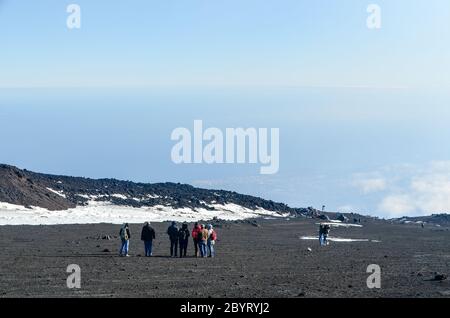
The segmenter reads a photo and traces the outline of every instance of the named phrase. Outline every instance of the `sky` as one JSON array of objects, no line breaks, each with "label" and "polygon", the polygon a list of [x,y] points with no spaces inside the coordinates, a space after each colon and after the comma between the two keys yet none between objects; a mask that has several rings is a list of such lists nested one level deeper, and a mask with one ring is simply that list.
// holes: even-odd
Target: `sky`
[{"label": "sky", "polygon": [[[147,182],[184,182],[208,188],[222,188],[260,196],[300,207],[325,205],[332,211],[352,211],[387,217],[448,212],[450,207],[450,150],[446,145],[449,138],[450,94],[450,3],[446,0],[381,1],[277,0],[218,1],[202,0],[128,1],[122,4],[109,1],[64,1],[58,0],[24,1],[0,0],[0,128],[1,142],[0,161],[36,171],[92,177],[108,177]],[[171,132],[178,127],[192,128],[195,119],[203,120],[206,127],[263,127],[280,129],[280,171],[274,175],[260,175],[256,165],[176,165],[170,160]],[[68,4],[77,3],[81,9],[81,29],[69,29],[66,24]],[[381,7],[381,29],[367,28],[368,5],[373,3]]]}]

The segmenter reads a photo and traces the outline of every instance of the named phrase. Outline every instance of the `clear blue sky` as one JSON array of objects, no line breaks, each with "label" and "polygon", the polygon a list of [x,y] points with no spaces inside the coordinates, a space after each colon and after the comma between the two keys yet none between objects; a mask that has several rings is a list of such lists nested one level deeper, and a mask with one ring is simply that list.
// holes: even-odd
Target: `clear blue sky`
[{"label": "clear blue sky", "polygon": [[[61,1],[57,0],[23,1],[1,0],[0,5],[0,86],[74,86],[195,85],[280,85],[323,86],[374,86],[379,87],[428,86],[449,87],[450,23],[450,2],[446,0],[416,0],[376,1],[354,0],[337,1],[321,0],[221,0],[217,1],[203,0],[130,1],[124,2],[100,0]],[[367,5],[374,2],[382,7],[382,30],[372,32],[366,28]],[[80,4],[82,11],[82,29],[69,31],[66,27],[66,6],[71,3]]]},{"label": "clear blue sky", "polygon": [[[327,206],[332,210],[350,210],[386,216],[450,211],[450,149],[447,144],[450,137],[450,2],[446,0],[345,1],[315,0],[211,0],[110,1],[72,1],[50,0],[30,1],[0,0],[0,128],[1,142],[0,161],[37,171],[94,177],[114,177],[139,181],[180,181],[208,187],[223,188],[257,195],[298,206]],[[280,173],[274,176],[261,177],[256,166],[214,166],[174,165],[170,159],[170,132],[177,127],[191,127],[194,119],[203,119],[207,127],[280,127],[281,139]],[[82,23],[80,31],[66,28],[66,8],[71,2],[81,5]],[[382,10],[382,27],[379,31],[366,29],[367,5],[378,3]]]}]

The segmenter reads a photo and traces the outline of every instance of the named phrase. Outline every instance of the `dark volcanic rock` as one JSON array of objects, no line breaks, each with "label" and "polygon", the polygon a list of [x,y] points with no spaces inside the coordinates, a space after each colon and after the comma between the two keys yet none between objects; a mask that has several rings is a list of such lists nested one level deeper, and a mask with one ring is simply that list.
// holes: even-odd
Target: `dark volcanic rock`
[{"label": "dark volcanic rock", "polygon": [[23,171],[15,167],[4,165],[0,165],[0,202],[4,202],[29,207],[36,206],[52,210],[62,210],[75,207],[75,203],[70,201],[63,197],[47,189],[45,184],[37,182],[31,177],[27,171]]},{"label": "dark volcanic rock", "polygon": [[280,213],[302,214],[309,209],[293,209],[284,204],[252,196],[239,194],[231,191],[203,189],[180,183],[159,183],[153,184],[137,183],[112,179],[93,179],[78,177],[61,176],[44,174],[32,172],[7,165],[0,165],[0,202],[4,202],[24,206],[35,206],[53,210],[62,210],[85,204],[90,200],[109,202],[116,205],[136,207],[147,207],[159,205],[177,208],[205,209],[214,210],[212,205],[233,203],[254,210],[259,208]]},{"label": "dark volcanic rock", "polygon": [[443,281],[447,279],[447,276],[443,274],[436,273],[433,279],[435,281]]},{"label": "dark volcanic rock", "polygon": [[390,220],[393,221],[391,222],[405,224],[412,223],[417,225],[421,225],[425,226],[428,224],[438,225],[443,226],[450,226],[450,214],[442,213],[444,214],[433,214],[428,216],[410,217],[404,217]]}]

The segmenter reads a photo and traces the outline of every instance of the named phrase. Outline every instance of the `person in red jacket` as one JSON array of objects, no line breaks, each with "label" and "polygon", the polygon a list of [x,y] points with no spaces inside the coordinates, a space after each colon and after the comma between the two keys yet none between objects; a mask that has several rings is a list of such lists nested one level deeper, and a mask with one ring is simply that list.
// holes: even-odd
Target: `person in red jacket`
[{"label": "person in red jacket", "polygon": [[195,257],[198,257],[199,255],[199,244],[200,240],[199,237],[202,230],[199,224],[197,223],[196,222],[192,231],[192,236],[194,244],[195,252]]}]

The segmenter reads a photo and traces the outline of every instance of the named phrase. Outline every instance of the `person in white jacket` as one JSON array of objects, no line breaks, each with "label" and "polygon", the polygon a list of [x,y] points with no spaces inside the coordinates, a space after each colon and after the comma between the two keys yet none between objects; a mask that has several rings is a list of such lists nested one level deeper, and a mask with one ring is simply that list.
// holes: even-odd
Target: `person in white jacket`
[{"label": "person in white jacket", "polygon": [[217,239],[217,235],[211,224],[210,223],[207,227],[208,231],[208,239],[207,243],[208,251],[208,257],[212,257],[211,258],[215,257],[215,244]]}]

